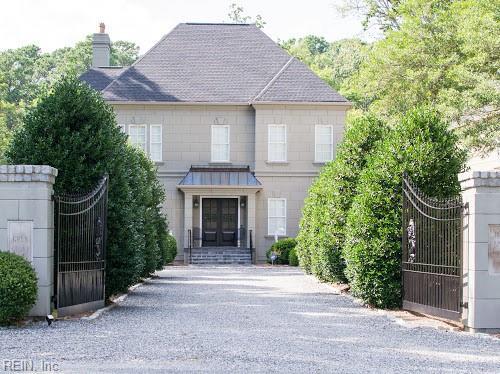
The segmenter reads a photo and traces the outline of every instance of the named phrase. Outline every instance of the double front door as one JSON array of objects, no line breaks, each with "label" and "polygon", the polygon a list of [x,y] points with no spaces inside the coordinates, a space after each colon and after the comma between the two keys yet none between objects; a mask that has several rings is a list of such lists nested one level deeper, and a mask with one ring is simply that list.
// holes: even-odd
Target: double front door
[{"label": "double front door", "polygon": [[234,198],[203,198],[202,203],[202,246],[236,246],[238,237],[238,199]]}]

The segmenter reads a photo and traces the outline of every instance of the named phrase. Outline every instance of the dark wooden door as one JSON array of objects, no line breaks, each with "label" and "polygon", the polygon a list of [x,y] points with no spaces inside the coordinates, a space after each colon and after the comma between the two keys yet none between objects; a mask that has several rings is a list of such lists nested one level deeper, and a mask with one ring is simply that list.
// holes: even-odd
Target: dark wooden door
[{"label": "dark wooden door", "polygon": [[204,198],[202,202],[202,232],[203,246],[236,246],[237,244],[238,207],[238,200],[233,198],[228,199],[212,198]]}]

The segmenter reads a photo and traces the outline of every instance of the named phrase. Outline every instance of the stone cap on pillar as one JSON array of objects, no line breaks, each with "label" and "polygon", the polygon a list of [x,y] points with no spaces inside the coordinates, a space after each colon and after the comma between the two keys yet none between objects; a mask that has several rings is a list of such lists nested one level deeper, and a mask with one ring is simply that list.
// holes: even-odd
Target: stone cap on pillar
[{"label": "stone cap on pillar", "polygon": [[462,190],[480,187],[500,187],[500,171],[493,170],[491,171],[471,171],[459,174],[458,178],[461,185]]},{"label": "stone cap on pillar", "polygon": [[54,184],[55,182],[55,177],[59,174],[57,169],[47,165],[0,165],[0,182],[44,182]]}]

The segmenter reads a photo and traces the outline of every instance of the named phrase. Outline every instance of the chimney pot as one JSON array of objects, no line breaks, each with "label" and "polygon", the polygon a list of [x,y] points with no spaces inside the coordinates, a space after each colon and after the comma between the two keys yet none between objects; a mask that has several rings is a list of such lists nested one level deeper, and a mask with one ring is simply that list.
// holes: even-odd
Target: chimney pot
[{"label": "chimney pot", "polygon": [[101,34],[104,33],[105,33],[105,25],[102,21],[99,25],[99,30]]}]

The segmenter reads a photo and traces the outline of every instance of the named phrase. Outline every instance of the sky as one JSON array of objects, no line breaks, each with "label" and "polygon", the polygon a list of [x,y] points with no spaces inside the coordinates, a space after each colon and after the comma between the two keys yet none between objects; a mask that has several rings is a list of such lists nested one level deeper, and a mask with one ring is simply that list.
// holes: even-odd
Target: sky
[{"label": "sky", "polygon": [[140,46],[141,54],[145,52],[176,25],[182,22],[229,22],[227,15],[231,3],[235,2],[244,8],[244,14],[252,16],[260,14],[266,22],[264,30],[274,41],[313,34],[323,36],[329,41],[353,37],[370,40],[375,37],[369,32],[363,32],[360,20],[354,17],[343,18],[335,8],[343,0],[109,0],[18,0],[3,2],[0,17],[0,50],[19,47],[29,44],[37,44],[45,53],[61,47],[72,46],[90,33],[97,32],[99,22],[103,21],[112,40],[125,40],[134,42]]}]

